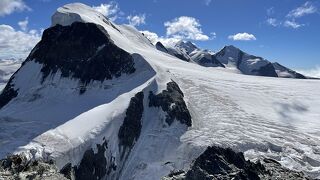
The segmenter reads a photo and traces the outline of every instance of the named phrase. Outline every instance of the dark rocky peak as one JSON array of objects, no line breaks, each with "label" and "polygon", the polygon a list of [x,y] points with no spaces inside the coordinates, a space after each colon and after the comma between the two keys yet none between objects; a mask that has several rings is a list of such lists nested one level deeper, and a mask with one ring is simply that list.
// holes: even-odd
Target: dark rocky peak
[{"label": "dark rocky peak", "polygon": [[207,148],[194,162],[191,166],[189,170],[186,172],[182,170],[173,171],[164,179],[171,180],[200,180],[225,179],[248,180],[257,180],[264,179],[262,180],[277,179],[304,180],[310,179],[303,174],[304,173],[292,171],[281,166],[281,164],[274,160],[270,159],[265,159],[261,162],[259,161],[256,163],[249,161],[245,160],[243,153],[241,152],[238,153],[229,148],[225,148],[213,146]]},{"label": "dark rocky peak", "polygon": [[157,42],[155,46],[157,50],[167,53],[169,53],[168,49],[159,41],[160,42]]},{"label": "dark rocky peak", "polygon": [[121,158],[122,158],[127,149],[131,149],[136,141],[137,141],[140,135],[142,127],[142,119],[144,108],[143,104],[144,94],[143,92],[138,92],[135,96],[131,98],[129,105],[128,109],[127,107],[126,115],[124,119],[123,123],[120,128],[118,133],[119,143],[119,149],[124,149],[121,153]]},{"label": "dark rocky peak", "polygon": [[240,50],[240,49],[232,45],[227,45],[223,47],[225,48],[223,49],[236,50]]},{"label": "dark rocky peak", "polygon": [[227,45],[229,46],[224,46],[221,50],[216,53],[215,56],[219,56],[221,57],[229,54],[229,55],[231,54],[236,55],[240,53],[244,53],[243,51],[236,47],[232,45]]},{"label": "dark rocky peak", "polygon": [[110,38],[107,32],[103,27],[96,24],[75,22],[70,26],[65,26],[57,25],[44,31],[42,39],[37,45],[27,59],[27,61],[35,61],[43,65],[41,71],[43,74],[43,80],[45,80],[48,75],[52,73],[56,73],[58,70],[62,72],[62,77],[70,77],[80,79],[80,82],[85,85],[94,80],[101,81],[111,79],[114,77],[119,77],[123,73],[129,74],[135,72],[133,57],[127,52],[116,46]]},{"label": "dark rocky peak", "polygon": [[180,40],[180,41],[176,43],[175,47],[177,48],[184,49],[187,54],[189,54],[195,50],[199,49],[196,45],[189,41],[186,41],[186,42],[182,40]]},{"label": "dark rocky peak", "polygon": [[149,93],[149,107],[161,107],[162,110],[167,113],[165,121],[169,126],[176,120],[183,124],[187,125],[189,128],[192,124],[192,122],[190,113],[184,100],[184,95],[183,93],[176,82],[172,81],[167,83],[167,89],[162,91],[161,93],[156,95],[151,91]]}]

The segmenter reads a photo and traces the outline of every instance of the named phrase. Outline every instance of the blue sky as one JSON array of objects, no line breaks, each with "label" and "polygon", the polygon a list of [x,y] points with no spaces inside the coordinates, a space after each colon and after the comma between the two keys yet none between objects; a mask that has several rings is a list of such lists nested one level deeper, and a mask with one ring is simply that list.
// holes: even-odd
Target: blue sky
[{"label": "blue sky", "polygon": [[[0,25],[2,29],[0,36],[0,49],[0,57],[8,57],[16,52],[22,56],[32,48],[41,35],[42,30],[49,27],[51,16],[58,7],[71,2],[81,2],[96,8],[119,24],[130,23],[140,30],[157,34],[156,39],[167,41],[178,39],[189,39],[196,43],[199,47],[211,49],[217,51],[225,45],[234,45],[251,54],[261,56],[271,61],[276,61],[295,69],[312,69],[320,66],[320,35],[320,2],[313,0],[306,1],[300,0],[206,0],[122,0],[115,1],[97,0],[80,0],[76,1],[64,0],[0,0]],[[14,43],[26,45],[22,48],[13,47]],[[19,41],[11,42],[14,37],[19,37]],[[29,42],[22,44],[23,40]],[[12,6],[12,2],[17,3]]]}]

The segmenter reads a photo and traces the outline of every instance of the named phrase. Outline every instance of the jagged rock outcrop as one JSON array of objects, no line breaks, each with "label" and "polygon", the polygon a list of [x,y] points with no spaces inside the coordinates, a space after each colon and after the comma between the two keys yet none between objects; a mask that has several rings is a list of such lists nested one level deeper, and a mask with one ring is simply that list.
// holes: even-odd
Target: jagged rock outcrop
[{"label": "jagged rock outcrop", "polygon": [[[108,80],[119,77],[123,74],[130,74],[135,72],[134,59],[129,53],[116,46],[112,41],[104,28],[96,24],[76,22],[69,26],[65,26],[57,25],[45,30],[43,34],[42,39],[36,46],[22,65],[21,69],[28,61],[34,61],[41,64],[42,80],[43,81],[51,74],[61,72],[61,76],[70,78],[79,79],[80,85],[80,95],[86,91],[86,85],[92,81],[101,81]],[[13,81],[14,81],[14,74],[0,95],[0,109],[17,96],[19,90],[15,88]]]},{"label": "jagged rock outcrop", "polygon": [[37,45],[26,61],[31,61],[33,60],[43,65],[41,70],[44,80],[50,73],[56,73],[58,70],[62,72],[62,77],[70,77],[80,79],[81,83],[86,84],[93,80],[102,81],[118,77],[123,73],[129,74],[135,71],[133,58],[130,54],[116,46],[112,41],[104,28],[96,24],[75,22],[70,26],[65,26],[57,25],[44,31],[42,39]]},{"label": "jagged rock outcrop", "polygon": [[64,177],[64,175],[60,173],[56,166],[55,166],[53,161],[49,161],[47,162],[42,160],[28,159],[24,154],[20,154],[18,155],[11,155],[4,159],[0,160],[0,179],[7,180],[44,180],[42,179],[51,180],[66,180],[68,179]]},{"label": "jagged rock outcrop", "polygon": [[96,154],[92,148],[88,150],[84,153],[83,157],[79,165],[74,167],[74,175],[76,180],[94,180],[101,179],[111,172],[111,170],[116,170],[116,166],[114,163],[114,158],[111,157],[109,161],[108,160],[105,155],[106,153],[107,155],[108,144],[106,140],[101,144],[97,144],[97,150]]},{"label": "jagged rock outcrop", "polygon": [[194,162],[191,166],[189,170],[185,171],[180,170],[174,171],[167,176],[162,179],[169,180],[199,180],[197,179],[206,180],[218,179],[225,180],[237,179],[240,180],[261,180],[278,179],[303,180],[308,179],[304,174],[286,169],[282,167],[279,163],[274,160],[269,159],[265,159],[261,162],[254,163],[250,161],[246,161],[242,152],[237,153],[229,148],[225,148],[213,146],[207,148]]},{"label": "jagged rock outcrop", "polygon": [[14,86],[12,82],[12,78],[11,78],[2,92],[1,94],[0,92],[0,109],[7,104],[14,98],[17,97],[18,93],[18,91],[14,89]]},{"label": "jagged rock outcrop", "polygon": [[157,50],[167,53],[169,53],[168,49],[160,42],[157,42],[155,46]]},{"label": "jagged rock outcrop", "polygon": [[143,104],[144,92],[140,92],[135,95],[135,96],[131,98],[129,106],[126,112],[126,115],[124,119],[123,123],[120,128],[118,134],[119,142],[119,146],[123,148],[123,149],[122,156],[123,154],[127,148],[132,148],[132,147],[139,137],[141,132],[142,125],[141,121],[144,109]]},{"label": "jagged rock outcrop", "polygon": [[261,76],[274,77],[278,77],[278,75],[275,70],[274,65],[273,67],[272,63],[267,63],[266,65],[262,66],[258,69],[255,69],[250,72],[256,73],[255,75]]},{"label": "jagged rock outcrop", "polygon": [[149,97],[149,107],[161,107],[163,111],[167,113],[166,118],[166,120],[165,120],[167,124],[171,125],[175,119],[181,123],[190,126],[192,125],[191,116],[185,102],[183,98],[184,96],[183,92],[182,92],[177,84],[173,81],[167,83],[167,89],[162,91],[160,94],[154,95],[153,92],[150,92]]}]

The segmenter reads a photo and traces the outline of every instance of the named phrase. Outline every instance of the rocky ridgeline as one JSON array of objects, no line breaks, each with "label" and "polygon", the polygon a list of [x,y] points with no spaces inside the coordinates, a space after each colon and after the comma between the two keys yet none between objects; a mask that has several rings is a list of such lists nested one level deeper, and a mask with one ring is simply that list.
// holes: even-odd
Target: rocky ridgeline
[{"label": "rocky ridgeline", "polygon": [[213,146],[207,148],[193,163],[190,168],[186,171],[180,170],[171,172],[168,176],[163,178],[163,180],[211,180],[215,179],[220,180],[232,179],[237,180],[300,180],[306,180],[311,178],[306,177],[303,173],[299,172],[292,171],[281,166],[281,164],[274,160],[270,159],[265,159],[261,162],[259,161],[256,163],[250,161],[246,161],[242,152],[237,153],[229,148],[224,148]]},{"label": "rocky ridgeline", "polygon": [[[215,179],[220,180],[232,179],[237,180],[285,180],[306,180],[311,179],[304,175],[303,173],[290,170],[283,167],[277,161],[270,159],[265,159],[261,162],[259,161],[255,163],[245,159],[242,152],[238,153],[229,148],[224,148],[213,146],[207,148],[193,163],[190,168],[186,171],[183,170],[173,171],[167,176],[161,179],[166,180],[211,180]],[[33,160],[28,160],[24,154],[8,156],[6,159],[0,160],[0,179],[11,180],[25,180],[23,179],[34,180],[42,179],[51,180],[84,179],[104,179],[106,174],[109,174],[105,168],[106,163],[102,163],[99,167],[99,159],[88,158],[94,156],[99,157],[103,161],[103,150],[101,156],[92,155],[83,159],[79,166],[72,167],[70,163],[61,170],[57,169],[53,161]]]},{"label": "rocky ridgeline", "polygon": [[12,155],[2,160],[0,160],[0,180],[25,180],[23,179],[30,180],[40,180],[44,179],[49,180],[65,180],[68,178],[65,178],[63,174],[60,173],[56,166],[55,166],[53,161],[50,161],[46,162],[42,160],[39,160],[29,159],[23,154],[19,154],[21,155]]},{"label": "rocky ridgeline", "polygon": [[150,92],[149,97],[149,107],[161,107],[162,110],[167,113],[166,118],[166,120],[165,120],[168,125],[172,124],[174,120],[176,120],[183,124],[187,125],[189,127],[192,125],[191,116],[189,111],[184,100],[184,95],[177,84],[173,81],[167,83],[167,89],[162,91],[160,94],[154,95],[153,92]]}]

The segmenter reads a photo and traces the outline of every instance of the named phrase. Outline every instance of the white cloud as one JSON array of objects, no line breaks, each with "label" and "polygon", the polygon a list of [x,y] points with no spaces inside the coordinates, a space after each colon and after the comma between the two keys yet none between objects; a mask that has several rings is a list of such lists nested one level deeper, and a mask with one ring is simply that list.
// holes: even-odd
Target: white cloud
[{"label": "white cloud", "polygon": [[243,33],[236,33],[238,34],[228,36],[229,39],[236,41],[247,41],[256,40],[256,37],[252,34],[250,34],[245,32]]},{"label": "white cloud", "polygon": [[31,30],[27,32],[19,31],[16,30],[12,27],[8,25],[4,24],[0,25],[0,58],[26,58],[32,49],[40,39],[41,35],[37,30]]},{"label": "white cloud", "polygon": [[185,39],[194,40],[205,41],[210,39],[209,36],[208,36],[204,34],[203,33],[201,29],[201,25],[198,20],[192,17],[182,16],[181,17],[173,19],[172,21],[165,22],[164,25],[167,28],[166,31],[167,36],[170,37],[178,39]]},{"label": "white cloud", "polygon": [[145,31],[140,31],[143,35],[144,33],[145,38],[146,37],[154,44],[159,41],[159,37],[156,33],[148,31],[149,30],[143,30]]},{"label": "white cloud", "polygon": [[291,17],[296,18],[301,17],[306,15],[315,13],[317,12],[317,8],[310,3],[312,2],[307,2],[305,3],[301,6],[295,9],[294,9],[288,13],[287,17]]},{"label": "white cloud", "polygon": [[267,20],[267,24],[268,24],[275,27],[281,24],[281,22],[278,22],[278,20],[274,18],[268,18]]},{"label": "white cloud", "polygon": [[304,75],[311,77],[320,78],[320,66],[316,66],[315,68],[307,69],[297,69],[296,71]]},{"label": "white cloud", "polygon": [[176,38],[160,37],[156,34],[156,33],[145,30],[146,31],[139,31],[144,34],[144,36],[148,38],[153,44],[156,44],[157,42],[161,42],[162,44],[166,46],[170,46],[173,47],[177,42],[181,40],[181,39]]},{"label": "white cloud", "polygon": [[215,39],[217,35],[214,31],[210,33],[210,37],[207,35],[203,34],[202,30],[200,29],[201,25],[198,20],[192,17],[191,17],[181,16],[183,17],[176,18],[171,21],[165,22],[164,25],[166,28],[166,35],[164,36],[158,36],[156,33],[145,30],[146,31],[139,31],[142,33],[154,44],[155,44],[159,41],[166,46],[174,46],[178,41],[183,40],[194,40],[203,41]]},{"label": "white cloud", "polygon": [[305,25],[304,24],[300,24],[296,22],[294,21],[296,20],[287,20],[284,22],[284,26],[287,27],[293,28],[296,29],[301,27]]},{"label": "white cloud", "polygon": [[145,14],[140,14],[142,15],[138,15],[132,16],[133,15],[127,16],[127,20],[128,20],[130,25],[134,26],[138,26],[144,24],[145,24],[145,20],[146,18]]},{"label": "white cloud", "polygon": [[204,0],[205,5],[208,6],[209,6],[212,1],[213,0]]},{"label": "white cloud", "polygon": [[[274,18],[270,17],[266,20],[267,24],[275,27],[279,26],[292,28],[296,29],[306,25],[296,22],[296,19],[303,16],[310,14],[317,13],[317,8],[310,2],[308,1],[304,3],[304,4],[297,8],[292,10],[287,14],[285,18],[278,20]],[[269,16],[273,15],[275,11],[273,7],[267,10],[267,15]]]},{"label": "white cloud", "polygon": [[0,16],[3,16],[8,15],[16,11],[18,11],[31,10],[24,2],[23,0],[0,0]]},{"label": "white cloud", "polygon": [[25,20],[21,21],[18,22],[18,24],[21,29],[21,30],[26,31],[27,30],[28,22],[29,24],[28,17],[26,17]]},{"label": "white cloud", "polygon": [[101,4],[98,6],[93,6],[92,8],[99,12],[110,19],[111,21],[115,21],[118,17],[119,12],[120,14],[120,9],[117,3],[113,1],[112,1],[108,4]]}]

